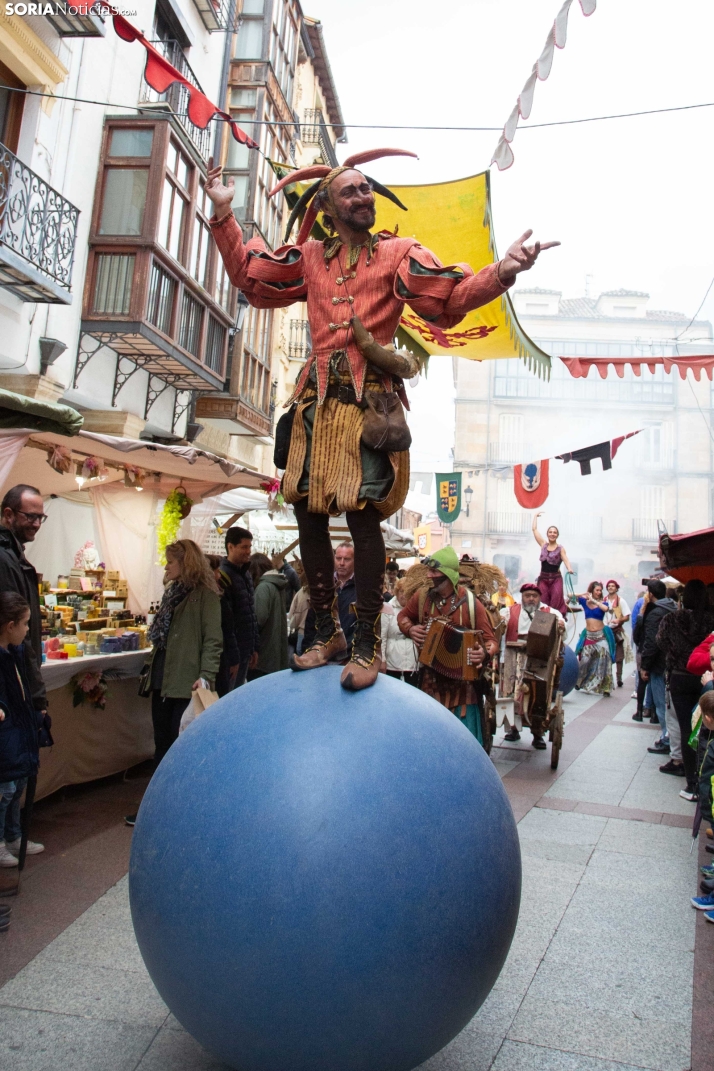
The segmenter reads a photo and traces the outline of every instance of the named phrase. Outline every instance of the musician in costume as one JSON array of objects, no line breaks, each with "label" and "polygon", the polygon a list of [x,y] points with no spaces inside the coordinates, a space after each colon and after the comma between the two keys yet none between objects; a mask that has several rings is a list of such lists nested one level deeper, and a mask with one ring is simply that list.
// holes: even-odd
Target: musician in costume
[{"label": "musician in costume", "polygon": [[[539,588],[536,584],[526,583],[520,587],[521,602],[501,610],[501,616],[506,622],[503,694],[514,697],[514,724],[511,728],[508,718],[503,718],[507,731],[504,739],[512,743],[520,739],[519,724],[527,723],[527,713],[524,708],[523,678],[527,660],[526,649],[527,636],[537,610],[555,615],[558,621],[558,628],[565,632],[565,621],[559,610],[542,602]],[[542,732],[531,726],[533,736],[532,745],[538,749],[546,749],[546,744]]]},{"label": "musician in costume", "polygon": [[606,583],[606,596],[605,601],[609,608],[609,613],[605,615],[604,622],[611,628],[615,641],[615,661],[617,681],[617,687],[623,687],[623,666],[625,662],[633,661],[634,657],[624,627],[625,623],[630,619],[631,613],[628,603],[619,593],[620,585],[612,579]]},{"label": "musician in costume", "polygon": [[[459,562],[453,547],[446,546],[425,560],[431,587],[418,590],[398,614],[397,623],[403,634],[410,637],[420,649],[427,638],[427,626],[431,619],[445,619],[458,629],[481,630],[485,644],[471,647],[466,654],[469,665],[481,666],[488,655],[493,655],[498,649],[487,611],[469,589],[459,584]],[[422,666],[420,687],[462,720],[475,737],[483,744],[481,692],[478,681],[458,680],[439,673],[430,666]]]},{"label": "musician in costume", "polygon": [[[414,238],[402,238],[388,232],[371,233],[376,220],[374,190],[403,206],[390,191],[359,171],[356,166],[388,155],[415,155],[390,148],[353,155],[339,168],[317,165],[296,170],[275,185],[271,197],[288,185],[313,180],[292,211],[286,239],[301,212],[305,212],[296,243],[271,252],[258,237],[244,244],[241,229],[232,213],[233,179],[225,187],[220,180],[221,171],[210,160],[206,192],[216,208],[211,228],[230,280],[255,308],[281,308],[306,299],[313,347],[292,396],[292,423],[282,485],[284,500],[294,505],[300,539],[301,557],[309,584],[311,604],[316,614],[316,640],[306,652],[294,658],[293,669],[313,669],[345,655],[346,642],[335,613],[333,553],[328,528],[329,516],[345,514],[355,547],[356,625],[351,657],[342,674],[342,685],[356,690],[375,683],[379,668],[379,626],[382,601],[385,548],[379,523],[402,506],[409,486],[408,431],[401,406],[407,404],[402,381],[415,375],[419,362],[407,351],[395,352],[392,342],[405,304],[425,320],[445,330],[455,327],[467,313],[499,297],[550,243],[526,246],[530,230],[510,247],[504,258],[475,274],[467,264],[445,266]],[[330,237],[324,241],[308,240],[319,211]]]}]

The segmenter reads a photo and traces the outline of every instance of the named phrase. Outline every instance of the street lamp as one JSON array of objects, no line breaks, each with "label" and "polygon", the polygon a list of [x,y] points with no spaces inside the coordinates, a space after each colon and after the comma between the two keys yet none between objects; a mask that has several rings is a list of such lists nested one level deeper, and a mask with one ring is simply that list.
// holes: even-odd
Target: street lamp
[{"label": "street lamp", "polygon": [[466,516],[468,517],[470,513],[470,504],[473,493],[473,489],[469,486],[467,486],[464,491],[464,495],[466,504]]}]

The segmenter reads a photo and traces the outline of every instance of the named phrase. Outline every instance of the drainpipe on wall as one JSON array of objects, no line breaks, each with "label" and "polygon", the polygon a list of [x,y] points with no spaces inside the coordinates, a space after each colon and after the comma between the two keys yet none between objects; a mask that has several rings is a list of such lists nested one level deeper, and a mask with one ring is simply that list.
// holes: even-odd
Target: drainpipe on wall
[{"label": "drainpipe on wall", "polygon": [[[235,30],[234,28],[237,0],[231,0],[230,4],[228,22],[228,29],[225,34],[225,44],[218,100],[222,110],[229,111],[228,102],[226,98],[228,86],[233,38]],[[213,149],[213,157],[217,163],[220,159],[220,150],[225,124],[218,122],[215,129]]]},{"label": "drainpipe on wall", "polygon": [[489,463],[490,441],[490,419],[492,399],[492,385],[493,361],[488,361],[488,380],[487,409],[486,420],[487,424],[486,433],[486,451],[485,466],[483,471],[485,483],[484,494],[483,531],[481,554],[481,562],[485,562],[485,548],[487,533],[487,517],[489,478],[490,470]]}]

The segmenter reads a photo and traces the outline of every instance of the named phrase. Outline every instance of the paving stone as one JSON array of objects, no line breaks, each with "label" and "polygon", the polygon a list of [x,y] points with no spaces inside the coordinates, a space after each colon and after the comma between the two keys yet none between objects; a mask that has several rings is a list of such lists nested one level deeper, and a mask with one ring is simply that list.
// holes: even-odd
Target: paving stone
[{"label": "paving stone", "polygon": [[581,1002],[544,1001],[529,995],[525,999],[508,1034],[509,1040],[522,1041],[606,1060],[616,1061],[655,1071],[683,1071],[690,1066],[690,1025],[668,1019],[646,1020],[632,1016],[590,1011],[585,1015]]},{"label": "paving stone", "polygon": [[475,1018],[453,1041],[437,1054],[420,1066],[420,1071],[489,1071],[495,1056],[502,1042],[502,1035],[482,1032],[475,1024]]},{"label": "paving stone", "polygon": [[598,849],[615,852],[619,851],[629,856],[648,856],[658,864],[663,861],[679,860],[686,865],[687,861],[695,857],[690,853],[692,837],[687,830],[668,826],[629,822],[617,819],[608,819],[606,827],[598,844]]},{"label": "paving stone", "polygon": [[155,1035],[155,1028],[146,1026],[26,1010],[0,1008],[0,1066],[6,1071],[133,1071]]},{"label": "paving stone", "polygon": [[148,976],[133,972],[86,966],[78,963],[50,962],[36,959],[0,990],[0,1006],[39,1010],[78,1016],[158,1027],[164,1022],[168,1011]]},{"label": "paving stone", "polygon": [[641,1067],[589,1057],[561,1050],[505,1040],[492,1066],[491,1071],[641,1071]]},{"label": "paving stone", "polygon": [[209,1053],[187,1032],[164,1028],[159,1031],[145,1055],[137,1067],[135,1071],[229,1071],[228,1065]]}]

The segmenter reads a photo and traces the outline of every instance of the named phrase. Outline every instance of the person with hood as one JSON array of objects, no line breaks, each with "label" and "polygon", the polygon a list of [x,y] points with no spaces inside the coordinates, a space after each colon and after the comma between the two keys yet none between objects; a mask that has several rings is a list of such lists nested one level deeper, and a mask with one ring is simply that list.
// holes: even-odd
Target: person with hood
[{"label": "person with hood", "polygon": [[[470,647],[467,657],[471,665],[481,666],[486,658],[496,653],[497,645],[488,614],[483,606],[470,590],[459,584],[459,561],[452,546],[445,546],[425,560],[431,587],[418,589],[398,614],[397,622],[401,632],[421,648],[425,642],[428,623],[433,618],[446,619],[457,628],[482,631],[485,646]],[[472,734],[483,744],[482,701],[477,681],[460,680],[447,677],[429,666],[423,666],[421,672],[421,688],[461,719]]]},{"label": "person with hood", "polygon": [[668,596],[665,584],[659,579],[647,580],[647,589],[643,611],[639,617],[636,626],[635,642],[639,648],[641,666],[640,673],[642,680],[649,681],[653,703],[661,728],[660,737],[648,751],[659,754],[670,754],[670,745],[666,722],[665,679],[666,662],[664,653],[657,642],[657,635],[663,619],[669,614],[677,610],[677,603]]},{"label": "person with hood", "polygon": [[266,554],[254,553],[250,560],[250,569],[255,591],[255,610],[259,633],[259,653],[256,667],[248,673],[250,679],[287,669],[289,665],[288,650],[287,607],[288,580],[282,572],[274,568],[270,559]]}]

